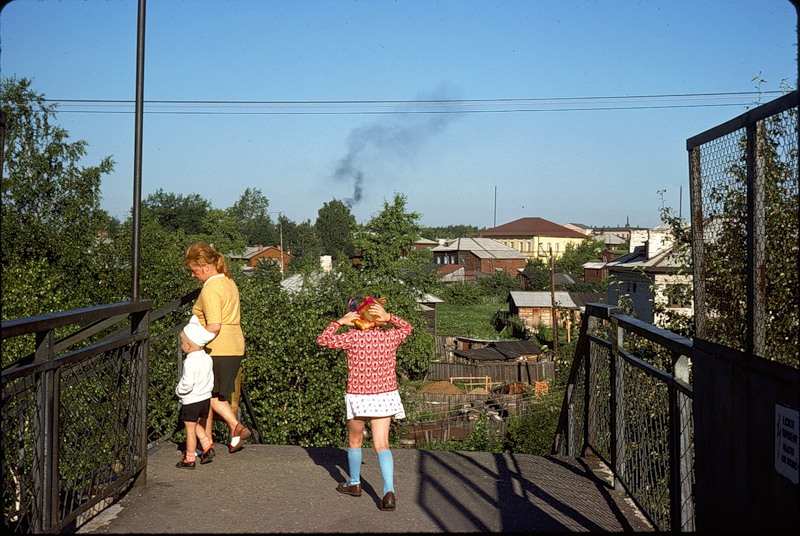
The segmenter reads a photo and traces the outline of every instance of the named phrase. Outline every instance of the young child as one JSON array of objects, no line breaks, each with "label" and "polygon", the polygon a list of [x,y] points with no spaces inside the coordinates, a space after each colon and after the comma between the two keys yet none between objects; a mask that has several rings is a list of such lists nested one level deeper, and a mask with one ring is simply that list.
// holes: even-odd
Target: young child
[{"label": "young child", "polygon": [[[338,485],[337,491],[346,495],[358,497],[362,494],[360,471],[365,423],[370,422],[374,449],[377,455],[383,482],[383,497],[380,504],[380,510],[391,511],[397,506],[394,490],[394,465],[389,443],[389,434],[392,419],[405,419],[405,412],[398,390],[396,368],[396,352],[399,346],[412,332],[412,325],[398,316],[388,313],[382,305],[382,300],[369,298],[358,304],[359,299],[350,300],[350,311],[338,320],[331,322],[318,337],[316,342],[321,346],[346,351],[348,374],[345,401],[348,436],[348,458],[349,480]],[[357,328],[338,333],[342,326]]]},{"label": "young child", "polygon": [[179,418],[184,422],[186,430],[186,448],[184,458],[175,465],[179,468],[195,469],[197,438],[201,441],[202,453],[200,457],[201,465],[210,462],[215,455],[214,446],[205,431],[205,424],[209,414],[211,395],[214,381],[212,360],[209,354],[203,349],[207,343],[214,339],[215,335],[204,328],[200,323],[198,317],[193,315],[180,334],[181,348],[186,355],[183,364],[182,375],[175,390],[180,402]]}]

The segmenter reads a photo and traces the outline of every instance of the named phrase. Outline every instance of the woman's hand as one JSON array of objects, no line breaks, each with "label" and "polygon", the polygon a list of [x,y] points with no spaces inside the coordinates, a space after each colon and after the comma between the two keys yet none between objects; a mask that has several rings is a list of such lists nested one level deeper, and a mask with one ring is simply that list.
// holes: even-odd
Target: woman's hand
[{"label": "woman's hand", "polygon": [[354,320],[361,318],[355,311],[351,311],[346,314],[337,321],[340,325],[347,326],[355,326]]},{"label": "woman's hand", "polygon": [[368,308],[369,313],[377,322],[384,323],[388,322],[390,319],[390,315],[384,308],[380,302],[376,301]]}]

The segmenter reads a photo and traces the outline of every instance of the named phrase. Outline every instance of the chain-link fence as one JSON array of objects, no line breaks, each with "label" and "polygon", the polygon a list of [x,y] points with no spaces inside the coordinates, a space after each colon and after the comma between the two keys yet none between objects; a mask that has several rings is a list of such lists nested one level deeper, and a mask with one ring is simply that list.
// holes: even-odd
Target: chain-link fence
[{"label": "chain-link fence", "polygon": [[687,141],[690,163],[696,332],[699,338],[800,369],[798,337],[800,322],[800,298],[798,214],[798,95],[795,91],[757,108]]}]

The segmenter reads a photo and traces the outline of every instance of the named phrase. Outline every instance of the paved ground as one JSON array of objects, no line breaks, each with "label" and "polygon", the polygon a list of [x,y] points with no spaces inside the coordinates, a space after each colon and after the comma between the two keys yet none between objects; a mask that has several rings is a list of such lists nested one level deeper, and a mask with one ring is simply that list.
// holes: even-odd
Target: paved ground
[{"label": "paved ground", "polygon": [[132,488],[125,496],[76,530],[86,534],[179,533],[214,534],[249,533],[391,533],[607,531],[628,532],[652,530],[624,497],[610,488],[583,460],[522,455],[404,449],[394,450],[397,509],[392,512],[381,512],[382,482],[375,452],[364,448],[362,472],[363,496],[356,498],[336,493],[336,484],[345,479],[347,464],[346,449],[264,445],[248,445],[238,453],[230,455],[223,444],[213,462],[190,471],[174,468],[181,455],[174,444],[166,444],[150,454],[145,485]]}]

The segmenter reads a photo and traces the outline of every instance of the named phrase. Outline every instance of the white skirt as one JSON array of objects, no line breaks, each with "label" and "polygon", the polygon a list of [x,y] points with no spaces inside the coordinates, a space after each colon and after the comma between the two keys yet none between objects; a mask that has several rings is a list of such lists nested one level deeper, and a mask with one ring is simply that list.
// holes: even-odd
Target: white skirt
[{"label": "white skirt", "polygon": [[383,417],[390,416],[398,419],[402,419],[406,416],[402,402],[398,390],[372,395],[345,394],[346,417],[347,421],[357,417]]}]

